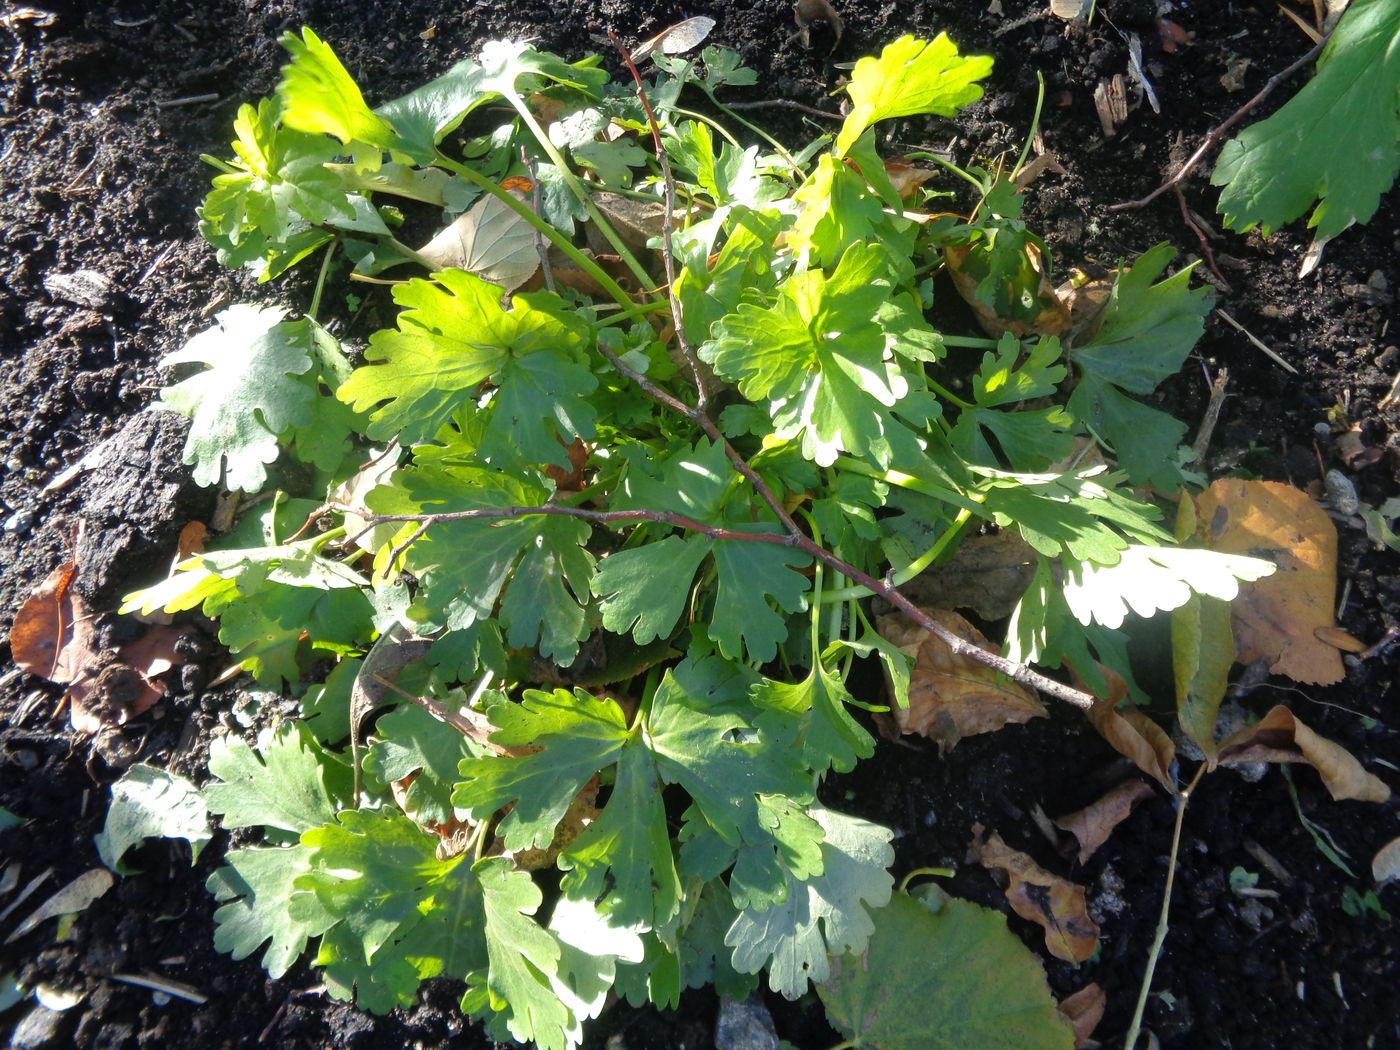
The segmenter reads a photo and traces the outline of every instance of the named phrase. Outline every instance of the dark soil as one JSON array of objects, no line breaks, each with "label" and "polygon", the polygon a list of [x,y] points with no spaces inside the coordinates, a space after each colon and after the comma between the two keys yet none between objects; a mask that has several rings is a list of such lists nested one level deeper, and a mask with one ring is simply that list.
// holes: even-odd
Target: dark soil
[{"label": "dark soil", "polygon": [[[904,124],[900,142],[951,144],[959,160],[1019,146],[1031,119],[1037,69],[1047,78],[1044,142],[1069,172],[1037,183],[1031,221],[1053,247],[1057,265],[1113,264],[1164,240],[1198,251],[1170,193],[1143,211],[1113,214],[1106,205],[1143,195],[1204,133],[1310,45],[1272,4],[1178,4],[1170,16],[1195,37],[1171,55],[1160,50],[1152,0],[1100,0],[1099,12],[1141,38],[1162,114],[1138,106],[1115,138],[1105,139],[1091,99],[1094,83],[1127,69],[1127,45],[1104,18],[1086,31],[1048,16],[1043,0],[905,5],[837,0],[847,28],[835,51],[828,26],[814,26],[810,50],[794,39],[790,0],[656,7],[631,0],[444,4],[422,0],[153,0],[105,3],[78,1],[0,7],[0,186],[0,377],[9,411],[0,422],[3,625],[33,586],[68,555],[79,523],[82,587],[96,611],[110,612],[123,590],[163,575],[182,525],[209,517],[213,501],[179,463],[182,422],[147,412],[162,383],[155,364],[232,300],[304,295],[299,279],[269,291],[218,267],[193,225],[209,176],[198,154],[226,152],[235,106],[274,88],[282,30],[311,24],[378,100],[430,78],[492,36],[520,34],[573,57],[610,29],[634,40],[691,13],[717,17],[716,42],[736,47],[761,81],[737,96],[830,106],[837,68],[902,33],[948,30],[963,48],[997,56],[988,95],[956,123]],[[1344,889],[1368,889],[1370,857],[1400,831],[1395,805],[1332,804],[1310,770],[1294,773],[1302,813],[1329,830],[1358,877],[1327,861],[1301,824],[1283,777],[1273,768],[1256,784],[1224,772],[1205,779],[1188,810],[1173,920],[1147,1017],[1163,1048],[1400,1047],[1400,943],[1394,924],[1342,910]],[[0,1017],[21,1047],[470,1047],[491,1045],[456,1013],[452,989],[430,984],[419,1007],[379,1019],[329,1001],[305,965],[274,984],[252,960],[237,964],[212,950],[212,902],[202,886],[227,844],[219,837],[192,868],[183,848],[153,843],[131,857],[140,869],[78,917],[68,940],[54,941],[52,922],[0,949],[0,973],[17,972],[24,983],[87,992],[82,1004],[59,1015],[19,1005]],[[1290,376],[1225,324],[1212,319],[1198,356],[1165,394],[1176,415],[1194,423],[1206,401],[1201,365],[1231,369],[1231,395],[1212,446],[1212,465],[1305,485],[1342,461],[1315,427],[1340,402],[1381,457],[1349,473],[1366,503],[1397,494],[1397,419],[1376,412],[1400,363],[1389,329],[1400,239],[1394,192],[1370,224],[1337,238],[1317,276],[1295,279],[1307,235],[1296,226],[1270,238],[1228,236],[1213,243],[1217,264],[1233,289],[1220,304],[1298,369]],[[1053,817],[1088,804],[1123,772],[1076,713],[1058,709],[1050,719],[962,742],[952,753],[882,743],[875,759],[826,787],[833,803],[896,828],[899,873],[927,865],[959,866],[952,892],[1005,908],[988,874],[963,860],[977,821],[1085,886],[1105,932],[1100,956],[1076,970],[1052,960],[1046,966],[1057,995],[1097,980],[1109,996],[1100,1042],[1121,1046],[1157,919],[1174,811],[1163,797],[1140,808],[1082,870],[1058,856],[1029,816],[1037,806]],[[241,693],[202,688],[225,664],[216,651],[182,675],[179,690],[149,714],[95,742],[75,735],[56,712],[60,691],[11,668],[0,680],[0,803],[31,821],[0,838],[21,885],[52,869],[30,906],[98,862],[91,836],[102,827],[108,785],[136,759],[198,776],[208,738],[229,726]],[[1325,690],[1270,680],[1244,699],[1255,711],[1282,702],[1400,788],[1395,653],[1349,666],[1345,684]],[[1370,642],[1400,621],[1400,564],[1342,521],[1343,626]],[[713,1046],[714,997],[691,993],[673,1015],[613,1007],[594,1028],[591,1045],[634,1049]],[[781,1035],[805,1050],[837,1043],[813,997],[795,1005],[770,1001]],[[197,987],[209,1000],[200,1007],[109,980],[113,972],[156,975]],[[1228,884],[1236,865],[1257,873],[1278,898],[1237,898]],[[111,279],[110,293],[82,296],[53,280],[87,269]],[[1198,175],[1186,184],[1187,204],[1212,220],[1215,195]],[[790,113],[774,110],[769,125],[795,144],[811,135]],[[96,448],[102,464],[55,490],[54,477]],[[1226,91],[1220,77],[1244,57],[1243,91]],[[1036,948],[1038,931],[1012,916],[1010,925]],[[1277,859],[1288,879],[1261,868],[1259,849]],[[1380,902],[1400,914],[1400,895],[1387,890]]]}]

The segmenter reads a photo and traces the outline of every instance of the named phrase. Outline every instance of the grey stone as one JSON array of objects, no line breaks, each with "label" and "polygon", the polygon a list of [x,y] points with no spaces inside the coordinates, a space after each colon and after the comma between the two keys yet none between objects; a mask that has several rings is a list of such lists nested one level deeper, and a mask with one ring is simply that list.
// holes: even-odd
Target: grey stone
[{"label": "grey stone", "polygon": [[715,1050],[778,1050],[779,1041],[771,1015],[760,999],[755,996],[741,1002],[725,999],[721,1001],[715,1033]]},{"label": "grey stone", "polygon": [[26,1014],[13,1031],[8,1044],[9,1050],[52,1050],[67,1045],[69,1024],[75,1011],[57,1012],[42,1006],[36,1006]]}]

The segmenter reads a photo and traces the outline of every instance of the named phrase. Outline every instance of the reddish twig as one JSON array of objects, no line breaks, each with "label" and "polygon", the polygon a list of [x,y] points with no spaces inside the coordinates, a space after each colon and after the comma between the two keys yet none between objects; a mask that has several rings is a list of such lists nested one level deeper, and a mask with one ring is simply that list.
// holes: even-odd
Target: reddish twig
[{"label": "reddish twig", "polygon": [[1233,294],[1233,288],[1221,273],[1217,265],[1206,234],[1189,209],[1180,185],[1176,185],[1174,189],[1184,222],[1197,236],[1203,255],[1208,267],[1224,291]]},{"label": "reddish twig", "polygon": [[621,44],[615,32],[609,31],[609,37],[633,76],[638,98],[647,117],[659,166],[662,171],[665,196],[665,206],[662,219],[662,253],[667,282],[667,295],[678,345],[690,369],[697,392],[697,404],[702,412],[708,408],[709,395],[702,364],[689,342],[683,323],[681,308],[675,292],[676,273],[671,239],[673,231],[675,203],[675,183],[657,121],[644,88],[641,76],[630,54]]},{"label": "reddish twig", "polygon": [[1209,132],[1203,142],[1174,175],[1145,197],[1135,200],[1111,205],[1106,210],[1113,212],[1137,209],[1144,207],[1166,191],[1175,188],[1185,179],[1224,136],[1226,132],[1260,103],[1281,83],[1301,68],[1318,57],[1326,45],[1330,35],[1285,69],[1271,78],[1258,93],[1241,106],[1224,121]]}]

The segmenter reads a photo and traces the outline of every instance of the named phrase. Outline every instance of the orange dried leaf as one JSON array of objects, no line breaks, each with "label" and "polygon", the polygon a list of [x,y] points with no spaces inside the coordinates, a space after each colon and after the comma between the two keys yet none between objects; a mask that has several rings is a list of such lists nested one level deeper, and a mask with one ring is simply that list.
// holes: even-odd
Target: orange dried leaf
[{"label": "orange dried leaf", "polygon": [[1338,744],[1317,734],[1303,723],[1286,707],[1276,706],[1257,723],[1238,732],[1222,743],[1219,752],[1219,763],[1228,765],[1261,762],[1304,762],[1316,769],[1333,799],[1384,802],[1390,798],[1390,789],[1384,782],[1364,769],[1358,760]]},{"label": "orange dried leaf", "polygon": [[1058,1010],[1071,1024],[1077,1048],[1087,1044],[1104,1014],[1106,1007],[1106,992],[1097,982],[1087,985],[1069,996],[1059,1003]]},{"label": "orange dried leaf", "polygon": [[1270,559],[1279,567],[1273,575],[1252,583],[1243,583],[1232,607],[1237,659],[1243,665],[1267,658],[1270,670],[1306,684],[1331,684],[1343,679],[1343,667],[1338,649],[1316,637],[1316,630],[1336,628],[1333,612],[1336,581],[1337,538],[1335,528],[1325,512],[1303,491],[1280,483],[1221,478],[1196,500],[1200,536],[1211,550]]},{"label": "orange dried leaf", "polygon": [[1370,647],[1364,642],[1339,627],[1325,628],[1320,627],[1314,630],[1314,636],[1320,641],[1342,651],[1354,653],[1364,653]]},{"label": "orange dried leaf", "polygon": [[1086,889],[1041,869],[1028,855],[1012,849],[995,833],[983,840],[984,827],[979,823],[973,826],[972,855],[984,868],[1003,872],[1009,882],[1004,892],[1013,910],[1023,918],[1044,927],[1046,947],[1055,957],[1077,965],[1091,957],[1097,948],[1099,928],[1086,913]]},{"label": "orange dried leaf", "polygon": [[94,655],[95,643],[90,617],[81,600],[70,588],[77,569],[75,562],[65,562],[54,569],[34,590],[16,613],[10,637],[13,662],[27,671],[61,685],[66,685],[81,677]]},{"label": "orange dried leaf", "polygon": [[1138,804],[1153,795],[1152,788],[1144,781],[1135,778],[1119,784],[1085,808],[1056,819],[1054,823],[1058,827],[1073,834],[1080,844],[1077,861],[1083,865],[1109,837],[1116,826],[1128,817]]},{"label": "orange dried leaf", "polygon": [[194,555],[204,553],[208,532],[208,528],[203,522],[191,521],[182,528],[177,541],[177,548],[176,563],[180,562]]},{"label": "orange dried leaf", "polygon": [[[1130,705],[1120,711],[1116,705],[1127,696],[1127,687],[1122,677],[1103,665],[1098,666],[1109,684],[1109,696],[1098,698],[1094,706],[1086,711],[1086,716],[1095,729],[1112,747],[1173,794],[1178,792],[1170,771],[1176,756],[1175,747],[1169,735],[1140,710]],[[1084,684],[1075,676],[1075,684],[1083,690]]]},{"label": "orange dried leaf", "polygon": [[[898,614],[883,615],[876,626],[880,634],[915,660],[910,679],[908,708],[892,705],[892,714],[902,734],[920,734],[937,742],[941,751],[951,750],[961,738],[1046,716],[1045,708],[1031,691],[974,659],[955,654],[946,643]],[[955,634],[993,653],[997,649],[972,625],[956,612],[941,610],[924,610],[932,619]]]}]

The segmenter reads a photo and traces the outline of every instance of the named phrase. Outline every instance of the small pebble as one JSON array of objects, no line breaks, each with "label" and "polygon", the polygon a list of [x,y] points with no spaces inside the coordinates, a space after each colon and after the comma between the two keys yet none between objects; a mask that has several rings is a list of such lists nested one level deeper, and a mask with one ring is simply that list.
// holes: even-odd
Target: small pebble
[{"label": "small pebble", "polygon": [[1337,513],[1348,517],[1357,513],[1360,503],[1354,484],[1340,470],[1332,469],[1327,471],[1323,479],[1329,504]]},{"label": "small pebble", "polygon": [[715,1031],[715,1050],[778,1050],[780,1044],[772,1017],[760,999],[754,996],[743,1002],[722,999]]},{"label": "small pebble", "polygon": [[11,534],[21,536],[27,533],[32,527],[35,516],[33,509],[22,508],[6,519],[3,525],[3,532]]}]

